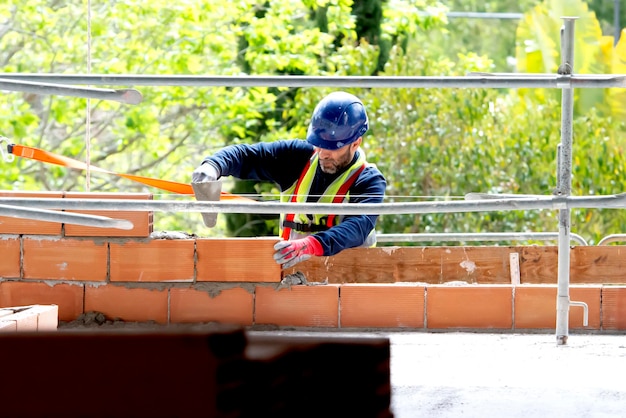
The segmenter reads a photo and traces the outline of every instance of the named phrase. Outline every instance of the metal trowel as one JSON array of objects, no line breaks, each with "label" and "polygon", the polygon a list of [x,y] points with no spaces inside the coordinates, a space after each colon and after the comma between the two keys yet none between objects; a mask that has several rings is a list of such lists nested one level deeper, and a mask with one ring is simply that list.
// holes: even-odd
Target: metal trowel
[{"label": "metal trowel", "polygon": [[[191,183],[195,196],[197,201],[220,201],[222,184],[221,180],[215,181],[211,181],[196,183]],[[216,224],[217,216],[217,212],[207,213],[203,212],[201,213],[205,226],[210,227],[214,227]]]}]

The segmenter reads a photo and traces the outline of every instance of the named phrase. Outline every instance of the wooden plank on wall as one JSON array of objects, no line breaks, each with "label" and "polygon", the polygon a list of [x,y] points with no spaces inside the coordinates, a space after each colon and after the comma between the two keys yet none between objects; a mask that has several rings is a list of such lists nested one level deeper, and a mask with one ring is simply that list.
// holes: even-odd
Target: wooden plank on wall
[{"label": "wooden plank on wall", "polygon": [[398,282],[443,283],[462,281],[470,283],[510,283],[509,253],[521,251],[518,247],[382,247],[350,249],[334,256],[314,258],[285,271],[284,274],[291,274],[300,271],[306,276],[308,281],[327,281],[331,283],[391,283]]},{"label": "wooden plank on wall", "polygon": [[604,284],[622,284],[626,283],[626,246],[611,245],[609,246],[595,246],[573,247],[571,255],[571,273],[570,282],[579,284],[590,283],[590,282]]},{"label": "wooden plank on wall", "polygon": [[[331,257],[315,257],[284,271],[283,275],[299,272],[303,273],[309,282],[348,283],[385,283],[408,282],[439,284],[459,281],[474,284],[511,284],[510,253],[519,253],[520,275],[520,284],[556,284],[558,280],[558,246],[518,246],[502,247],[480,246],[436,247],[424,247],[387,247],[350,249]],[[626,246],[570,246],[570,284],[619,284],[626,283]]]}]

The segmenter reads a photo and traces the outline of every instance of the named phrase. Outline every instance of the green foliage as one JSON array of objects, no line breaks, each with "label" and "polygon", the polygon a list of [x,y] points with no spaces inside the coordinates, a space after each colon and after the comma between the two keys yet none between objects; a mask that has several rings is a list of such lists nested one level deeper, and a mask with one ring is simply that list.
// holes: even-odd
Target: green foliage
[{"label": "green foliage", "polygon": [[[518,29],[517,47],[518,69],[523,72],[556,72],[560,62],[560,46],[559,31],[563,23],[563,16],[579,17],[574,22],[574,73],[587,74],[623,74],[625,69],[626,45],[623,38],[613,48],[614,40],[612,36],[603,36],[596,16],[583,1],[560,2],[556,1],[545,1],[526,14]],[[626,110],[624,103],[625,94],[623,89],[575,89],[573,140],[572,195],[598,195],[622,193],[624,189],[624,159],[622,149],[626,139],[623,120]],[[590,243],[596,242],[609,233],[619,233],[626,218],[623,213],[609,210],[574,210],[572,214],[572,229],[586,237]],[[543,103],[558,102],[560,90],[532,89],[520,89],[519,93],[530,103]]]},{"label": "green foliage", "polygon": [[[445,2],[446,8],[440,13],[453,12],[457,14],[447,18],[448,23],[443,30],[431,32],[427,43],[423,45],[438,54],[454,61],[459,54],[474,53],[478,55],[488,55],[492,64],[488,71],[499,72],[511,72],[514,68],[512,63],[515,53],[516,30],[518,23],[517,19],[507,17],[515,14],[524,12],[539,2],[539,0],[454,0]],[[484,13],[492,17],[475,17],[477,13]],[[498,14],[507,14],[506,17],[496,17]]]},{"label": "green foliage", "polygon": [[[615,12],[616,5],[618,9],[617,24],[617,32],[619,33],[626,22],[626,8],[621,0],[588,0],[587,2],[591,10],[593,10],[601,24],[603,34],[613,37],[616,31],[615,22],[616,19]],[[617,38],[621,38],[621,36],[617,36]]]},{"label": "green foliage", "polygon": [[[574,63],[573,74],[617,74],[624,56],[619,47],[612,48],[613,38],[602,35],[600,24],[595,15],[583,0],[576,0],[565,2],[554,0],[547,0],[527,12],[518,27],[516,52],[517,60],[517,71],[524,73],[556,73],[561,62],[561,47],[560,30],[564,23],[563,17],[574,17],[574,36],[573,45]],[[595,108],[607,114],[621,115],[626,113],[626,109],[622,101],[609,99],[617,92],[610,89],[596,89],[584,88],[575,90],[575,114],[581,115]],[[559,98],[561,92],[557,89],[519,89],[520,94],[531,95],[537,100],[542,101],[548,95],[555,99]]]},{"label": "green foliage", "polygon": [[[626,47],[621,43],[615,46],[600,31],[581,1],[567,2],[569,9],[552,0],[531,9],[537,1],[461,1],[449,2],[396,0],[353,2],[349,0],[316,1],[228,2],[210,0],[101,2],[92,5],[90,23],[84,1],[23,0],[20,5],[0,4],[0,19],[6,29],[0,33],[0,57],[4,72],[187,75],[233,75],[260,74],[427,76],[464,75],[472,71],[506,71],[515,44],[521,71],[553,72],[558,62],[560,16],[565,13],[581,13],[575,32],[588,43],[577,42],[576,59],[581,71],[622,73]],[[145,101],[135,106],[103,101],[6,92],[0,98],[0,134],[15,143],[43,148],[112,171],[187,182],[201,158],[228,144],[304,137],[311,112],[320,98],[335,88],[304,88],[139,86]],[[512,193],[550,195],[555,186],[555,155],[560,136],[559,92],[511,91],[492,89],[399,88],[345,89],[361,97],[367,105],[371,127],[363,145],[369,161],[380,167],[388,181],[388,201],[461,199],[469,192]],[[574,123],[574,159],[572,195],[620,193],[624,190],[623,123],[623,89],[610,89],[579,108]],[[377,229],[383,232],[448,232],[553,231],[558,227],[554,210],[401,215],[382,215]],[[152,192],[156,199],[187,199],[157,191],[114,175],[77,171],[18,158],[13,164],[4,163],[0,176],[5,188],[20,190],[48,190]],[[154,228],[208,235],[253,236],[276,233],[275,216],[220,215],[215,229],[204,228],[200,214],[158,213]],[[625,216],[614,210],[581,210],[572,212],[572,230],[595,242],[607,234],[620,232]],[[447,20],[446,11],[528,12],[516,32],[510,21]],[[276,198],[275,185],[228,180],[224,190]],[[577,103],[584,95],[577,90]]]},{"label": "green foliage", "polygon": [[[605,59],[610,62],[611,69],[611,73],[616,74],[626,74],[626,37],[621,36],[614,48],[612,47],[614,38],[609,36],[604,36],[602,44]],[[606,94],[606,104],[611,108],[611,114],[617,119],[623,120],[626,116],[626,93],[623,88],[608,88]]]},{"label": "green foliage", "polygon": [[[591,111],[586,115],[577,119],[573,127],[574,131],[572,172],[572,195],[608,195],[622,193],[626,190],[626,159],[624,155],[624,145],[623,136],[617,134],[626,131],[624,121],[601,117],[596,111]],[[602,237],[610,234],[623,232],[623,226],[626,221],[626,215],[624,211],[604,209],[580,209],[572,212],[572,229],[593,243],[597,243]]]},{"label": "green foliage", "polygon": [[[495,89],[385,89],[367,98],[377,110],[372,128],[373,134],[381,144],[370,144],[371,139],[366,140],[371,152],[384,154],[377,163],[388,179],[388,194],[392,202],[420,196],[424,199],[451,200],[463,198],[465,194],[472,191],[502,193],[549,193],[549,185],[544,182],[533,182],[529,167],[540,159],[545,160],[547,147],[556,145],[537,135],[530,144],[527,136],[528,120],[516,120],[511,97],[501,97]],[[510,212],[479,214],[465,214],[383,215],[380,221],[381,231],[401,233],[422,232],[452,232],[533,230],[539,215],[531,211],[520,213]],[[418,74],[458,75],[470,71],[483,71],[492,63],[474,55],[460,56],[455,63],[444,60],[434,62],[427,56],[418,61],[409,59],[417,45],[413,44],[405,55],[397,50],[387,68],[387,75],[398,75],[408,71]],[[553,125],[546,128],[552,134],[559,126]]]}]

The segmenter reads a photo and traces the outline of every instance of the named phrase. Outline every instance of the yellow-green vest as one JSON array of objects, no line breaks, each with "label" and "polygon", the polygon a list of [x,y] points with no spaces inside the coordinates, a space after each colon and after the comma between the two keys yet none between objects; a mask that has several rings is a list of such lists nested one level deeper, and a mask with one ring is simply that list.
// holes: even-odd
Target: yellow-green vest
[{"label": "yellow-green vest", "polygon": [[[280,236],[286,239],[299,239],[336,225],[341,222],[344,216],[317,214],[282,214],[280,218]],[[367,164],[363,150],[359,149],[359,154],[355,162],[329,185],[320,197],[317,203],[343,203],[349,201],[349,194],[347,190]],[[304,169],[298,180],[290,187],[281,193],[281,202],[293,202],[306,203],[319,162],[319,154],[315,152]],[[376,242],[375,230],[372,230],[362,246],[367,247],[375,246]],[[284,226],[285,222],[295,224],[295,227]]]}]

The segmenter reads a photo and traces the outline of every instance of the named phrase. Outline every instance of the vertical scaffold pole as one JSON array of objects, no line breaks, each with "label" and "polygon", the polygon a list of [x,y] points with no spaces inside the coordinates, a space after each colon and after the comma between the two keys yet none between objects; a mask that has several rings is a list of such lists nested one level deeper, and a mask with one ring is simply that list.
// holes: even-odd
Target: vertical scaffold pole
[{"label": "vertical scaffold pole", "polygon": [[[558,274],[558,286],[556,306],[556,333],[557,345],[567,345],[569,326],[569,314],[570,300],[569,296],[570,250],[570,208],[559,209]],[[572,141],[573,107],[574,93],[572,87],[562,88],[562,104],[561,139],[558,160],[557,186],[556,194],[567,197],[571,194],[572,156]],[[576,18],[570,17],[564,17],[564,24],[561,29],[561,63],[557,72],[563,76],[572,75],[574,64],[574,25]]]}]

